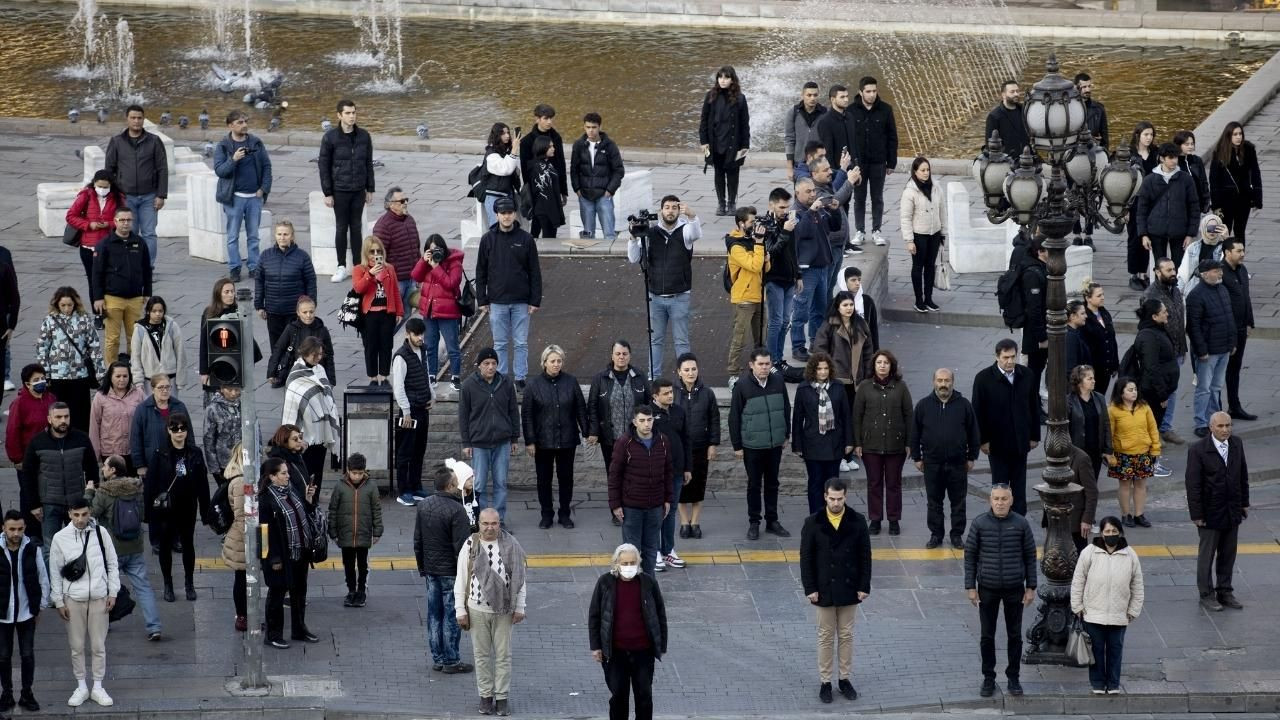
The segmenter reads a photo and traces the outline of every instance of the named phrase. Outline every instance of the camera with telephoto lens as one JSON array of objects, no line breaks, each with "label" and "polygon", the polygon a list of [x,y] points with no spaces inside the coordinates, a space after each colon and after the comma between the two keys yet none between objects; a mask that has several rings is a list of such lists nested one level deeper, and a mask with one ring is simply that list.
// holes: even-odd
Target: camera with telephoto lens
[{"label": "camera with telephoto lens", "polygon": [[444,261],[446,257],[446,250],[438,246],[433,246],[430,252],[431,259],[433,264],[438,265]]},{"label": "camera with telephoto lens", "polygon": [[650,228],[652,223],[659,217],[647,209],[643,209],[638,212],[627,217],[629,233],[634,237],[637,237],[641,234],[646,233]]}]

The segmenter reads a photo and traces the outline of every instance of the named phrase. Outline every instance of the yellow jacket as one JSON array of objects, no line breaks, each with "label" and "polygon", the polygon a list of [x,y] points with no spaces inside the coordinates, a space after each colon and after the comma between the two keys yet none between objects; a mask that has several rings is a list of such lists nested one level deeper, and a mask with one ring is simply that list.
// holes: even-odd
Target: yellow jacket
[{"label": "yellow jacket", "polygon": [[1145,403],[1131,412],[1113,404],[1108,404],[1108,413],[1111,429],[1113,451],[1127,455],[1148,454],[1158,456],[1161,452],[1161,443],[1158,428],[1152,410]]},{"label": "yellow jacket", "polygon": [[[749,303],[763,303],[764,274],[769,265],[763,244],[755,243],[753,251],[748,251],[742,244],[734,244],[729,251],[728,261],[730,277],[732,281],[731,300],[732,304]],[[734,238],[743,238],[743,234],[736,229],[729,234]]]}]

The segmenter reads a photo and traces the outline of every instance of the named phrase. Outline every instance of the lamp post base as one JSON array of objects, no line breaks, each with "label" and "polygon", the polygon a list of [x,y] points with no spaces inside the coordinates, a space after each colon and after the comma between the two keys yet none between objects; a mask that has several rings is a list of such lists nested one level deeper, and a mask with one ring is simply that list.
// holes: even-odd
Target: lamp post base
[{"label": "lamp post base", "polygon": [[1039,599],[1036,618],[1032,626],[1027,633],[1027,639],[1030,645],[1022,659],[1025,664],[1035,665],[1040,664],[1051,665],[1080,666],[1066,651],[1066,644],[1072,616],[1070,609],[1070,586],[1046,583],[1039,586],[1037,593]]}]

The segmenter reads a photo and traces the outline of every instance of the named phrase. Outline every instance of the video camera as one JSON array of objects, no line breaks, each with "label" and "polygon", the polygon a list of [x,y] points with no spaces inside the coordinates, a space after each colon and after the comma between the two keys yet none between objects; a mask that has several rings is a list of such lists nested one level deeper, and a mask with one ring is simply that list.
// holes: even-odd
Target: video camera
[{"label": "video camera", "polygon": [[657,220],[658,216],[647,209],[643,209],[638,212],[627,217],[629,231],[632,236],[637,238],[641,235],[647,233],[653,222]]}]

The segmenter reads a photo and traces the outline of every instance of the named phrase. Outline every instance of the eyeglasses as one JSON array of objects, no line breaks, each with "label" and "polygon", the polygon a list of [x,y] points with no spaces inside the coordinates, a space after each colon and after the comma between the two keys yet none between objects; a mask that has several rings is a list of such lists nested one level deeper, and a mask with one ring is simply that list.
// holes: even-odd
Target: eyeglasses
[{"label": "eyeglasses", "polygon": [[178,425],[176,426],[170,426],[169,429],[170,432],[179,433],[183,433],[188,432],[189,428],[185,426]]},{"label": "eyeglasses", "polygon": [[385,252],[373,250],[375,251],[370,251],[369,254],[372,257],[383,257]]}]

